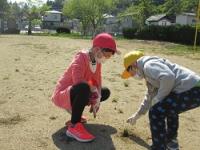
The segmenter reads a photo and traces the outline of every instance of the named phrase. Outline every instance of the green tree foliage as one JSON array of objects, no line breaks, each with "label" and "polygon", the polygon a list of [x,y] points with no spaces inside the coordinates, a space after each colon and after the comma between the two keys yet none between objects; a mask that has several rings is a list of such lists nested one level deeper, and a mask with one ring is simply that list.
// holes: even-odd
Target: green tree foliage
[{"label": "green tree foliage", "polygon": [[145,25],[145,20],[150,16],[156,13],[156,7],[152,1],[153,0],[139,0],[135,1],[131,6],[126,9],[127,10],[120,15],[131,15],[133,16],[133,20],[137,22],[136,23],[139,28],[143,28]]},{"label": "green tree foliage", "polygon": [[21,18],[23,15],[22,9],[21,9],[19,4],[15,2],[16,3],[10,3],[9,5],[8,14],[8,18],[16,20],[17,19]]},{"label": "green tree foliage", "polygon": [[29,35],[32,34],[32,22],[34,19],[38,19],[39,17],[39,9],[38,11],[37,7],[33,6],[34,7],[29,8],[27,15],[28,21],[29,21],[28,32]]},{"label": "green tree foliage", "polygon": [[7,0],[0,0],[0,18],[2,18],[7,15],[9,6],[7,2]]},{"label": "green tree foliage", "polygon": [[165,13],[169,15],[176,14],[183,12],[196,12],[198,5],[199,0],[167,0],[164,4],[159,6],[158,9],[160,9],[160,12]]},{"label": "green tree foliage", "polygon": [[32,33],[32,22],[34,19],[38,19],[39,17],[39,10],[36,6],[36,4],[34,0],[27,0],[27,2],[22,5],[24,7],[20,8],[23,10],[23,17],[27,19],[29,23],[28,26],[28,35],[31,35]]},{"label": "green tree foliage", "polygon": [[45,11],[49,11],[51,8],[51,6],[46,5],[48,4],[44,4],[40,7],[39,8],[40,15],[42,15],[42,17],[45,13]]},{"label": "green tree foliage", "polygon": [[62,10],[64,5],[64,2],[68,0],[47,0],[46,4],[52,8],[56,10]]},{"label": "green tree foliage", "polygon": [[41,18],[41,15],[45,13],[44,12],[50,9],[50,7],[45,4],[41,5],[42,1],[41,3],[37,3],[40,1],[35,2],[37,1],[31,0],[27,0],[27,4],[26,2],[22,9],[24,13],[24,17],[26,17],[29,22],[28,29],[28,33],[29,35],[32,34],[32,24],[35,24],[37,22],[42,22],[38,20],[42,19]]},{"label": "green tree foliage", "polygon": [[168,15],[174,15],[183,12],[196,12],[199,0],[167,0],[163,1],[141,0],[134,0],[133,2],[132,0],[132,5],[128,7],[125,11],[120,14],[121,15],[131,15],[133,16],[133,20],[136,21],[137,24],[139,28],[143,28],[145,25],[145,20],[150,16],[161,13],[164,13]]},{"label": "green tree foliage", "polygon": [[176,14],[181,12],[181,0],[167,0],[163,5],[159,5],[161,6],[159,7],[162,13],[166,13],[167,15],[171,15]]},{"label": "green tree foliage", "polygon": [[56,8],[62,9],[63,8],[64,2],[66,0],[55,0],[54,3],[55,7],[58,7]]},{"label": "green tree foliage", "polygon": [[199,0],[181,0],[181,11],[186,12],[196,12],[198,7]]},{"label": "green tree foliage", "polygon": [[65,15],[71,18],[79,18],[82,24],[83,35],[85,35],[87,34],[87,30],[91,25],[93,33],[95,33],[97,28],[98,28],[101,23],[103,19],[103,14],[111,12],[111,11],[115,5],[115,1],[113,0],[69,0],[65,3],[63,11]]}]

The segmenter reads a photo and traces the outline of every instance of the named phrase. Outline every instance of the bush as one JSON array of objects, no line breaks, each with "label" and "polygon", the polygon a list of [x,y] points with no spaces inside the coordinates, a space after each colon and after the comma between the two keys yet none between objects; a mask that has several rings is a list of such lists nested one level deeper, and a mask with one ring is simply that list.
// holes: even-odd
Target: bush
[{"label": "bush", "polygon": [[123,36],[126,38],[131,39],[135,37],[135,32],[136,34],[137,30],[136,28],[125,28],[121,31],[123,32]]},{"label": "bush", "polygon": [[[152,40],[165,41],[178,43],[191,45],[194,43],[195,27],[189,26],[173,25],[175,26],[147,26],[133,34],[134,33],[128,32],[130,33],[123,32],[125,38],[134,38],[146,40]],[[198,34],[197,44],[200,45],[200,31]],[[132,34],[133,35],[128,35],[128,34]],[[131,31],[130,28],[129,31]]]},{"label": "bush", "polygon": [[56,30],[57,33],[68,33],[69,34],[70,33],[70,29],[62,27],[58,28]]}]

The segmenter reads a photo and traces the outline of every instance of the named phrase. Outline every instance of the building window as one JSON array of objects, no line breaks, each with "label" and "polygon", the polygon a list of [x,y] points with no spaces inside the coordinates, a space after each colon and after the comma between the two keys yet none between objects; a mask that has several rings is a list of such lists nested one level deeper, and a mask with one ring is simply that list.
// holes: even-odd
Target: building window
[{"label": "building window", "polygon": [[57,15],[54,15],[54,19],[57,19]]},{"label": "building window", "polygon": [[192,19],[192,23],[196,23],[196,19]]},{"label": "building window", "polygon": [[166,26],[167,24],[167,22],[166,21],[162,21],[161,24],[162,26]]}]

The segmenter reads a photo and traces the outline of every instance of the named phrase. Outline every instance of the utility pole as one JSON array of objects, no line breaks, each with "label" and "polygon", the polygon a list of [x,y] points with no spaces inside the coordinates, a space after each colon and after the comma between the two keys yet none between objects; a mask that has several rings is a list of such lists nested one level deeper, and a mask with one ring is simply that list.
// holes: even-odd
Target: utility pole
[{"label": "utility pole", "polygon": [[194,42],[194,48],[193,46],[194,50],[196,50],[197,38],[198,33],[198,29],[200,25],[199,23],[200,21],[200,0],[199,0],[198,9],[197,7],[197,12],[196,25],[195,37]]}]

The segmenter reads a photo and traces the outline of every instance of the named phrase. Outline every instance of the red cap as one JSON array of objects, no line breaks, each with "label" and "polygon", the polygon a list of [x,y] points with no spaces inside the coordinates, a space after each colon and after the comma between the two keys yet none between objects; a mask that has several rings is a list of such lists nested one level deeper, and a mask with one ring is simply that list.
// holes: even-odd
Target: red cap
[{"label": "red cap", "polygon": [[115,52],[117,52],[116,45],[115,41],[111,35],[107,33],[101,33],[97,35],[96,35],[93,40],[93,47],[97,46],[96,47],[104,48],[108,48],[114,51]]}]

